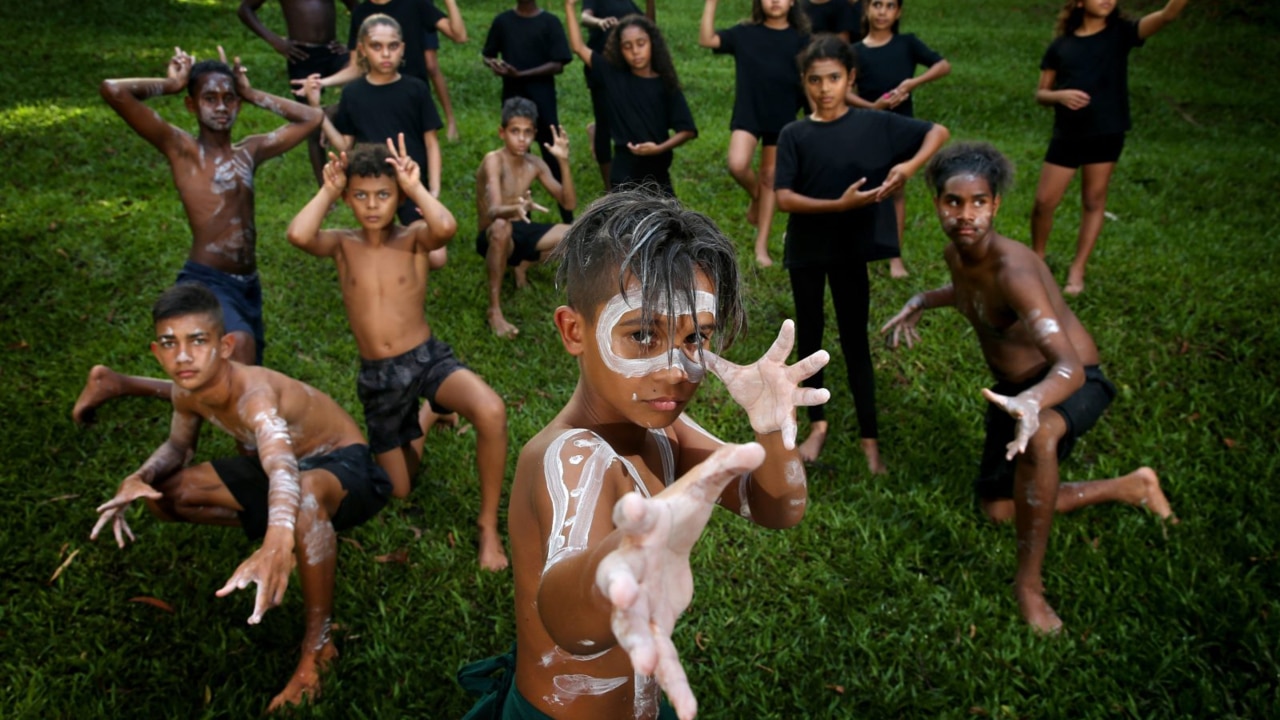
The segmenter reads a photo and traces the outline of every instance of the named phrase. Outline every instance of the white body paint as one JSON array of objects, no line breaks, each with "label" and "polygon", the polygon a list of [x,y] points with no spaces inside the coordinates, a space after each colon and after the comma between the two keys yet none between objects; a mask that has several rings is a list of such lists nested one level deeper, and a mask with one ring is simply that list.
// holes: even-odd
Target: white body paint
[{"label": "white body paint", "polygon": [[[647,358],[622,358],[612,348],[612,332],[625,313],[641,308],[642,294],[639,289],[634,289],[625,294],[616,294],[602,309],[596,324],[596,339],[605,365],[611,370],[627,378],[638,378],[677,366],[684,371],[690,382],[698,383],[705,377],[706,367],[676,348],[669,348],[661,354]],[[695,307],[691,310],[682,300],[670,304],[664,296],[658,299],[659,306],[673,307],[677,316],[693,315],[696,323],[696,314],[709,313],[714,316],[716,309],[716,299],[714,294],[698,290],[695,294]]]},{"label": "white body paint", "polygon": [[308,516],[310,526],[303,539],[303,548],[304,560],[308,566],[314,566],[327,561],[331,559],[336,549],[336,534],[331,522],[327,519],[321,519],[317,517],[319,506],[314,495],[308,494],[302,499],[299,510],[299,516]]},{"label": "white body paint", "polygon": [[299,504],[300,489],[297,459],[290,450],[292,442],[287,423],[272,409],[260,412],[253,419],[253,424],[257,429],[258,448],[265,446],[276,447],[282,444],[284,448],[264,456],[260,454],[260,460],[264,467],[273,467],[269,472],[270,486],[268,493],[268,527],[282,527],[291,530],[295,527],[296,515]]},{"label": "white body paint", "polygon": [[597,678],[583,674],[572,674],[568,675],[558,675],[553,679],[553,683],[559,693],[563,693],[571,696],[592,695],[602,695],[612,691],[625,684],[630,678],[626,677],[606,678]]},{"label": "white body paint", "polygon": [[1049,318],[1046,318],[1035,321],[1033,328],[1037,340],[1043,340],[1060,331],[1060,327],[1056,320]]}]

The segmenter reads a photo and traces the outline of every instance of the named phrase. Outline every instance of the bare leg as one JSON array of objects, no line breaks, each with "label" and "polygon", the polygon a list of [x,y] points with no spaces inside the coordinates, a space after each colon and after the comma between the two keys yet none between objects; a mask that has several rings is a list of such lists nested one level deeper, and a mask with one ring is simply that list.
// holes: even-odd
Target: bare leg
[{"label": "bare leg", "polygon": [[82,425],[92,423],[95,419],[96,409],[109,400],[125,396],[152,397],[168,401],[171,397],[172,383],[166,380],[123,375],[103,365],[95,365],[89,372],[86,383],[73,407],[72,416],[75,422]]},{"label": "bare leg", "polygon": [[504,338],[514,338],[519,332],[518,328],[506,320],[502,313],[500,300],[502,279],[509,259],[514,249],[511,224],[506,220],[499,218],[493,222],[487,230],[489,245],[486,255],[486,261],[489,295],[489,306],[487,312],[488,321],[494,333]]},{"label": "bare leg", "polygon": [[423,435],[409,443],[415,456],[421,461],[424,456],[426,436],[434,429],[456,428],[458,424],[458,415],[455,411],[447,414],[436,413],[429,402],[424,402],[419,409],[419,423],[423,431]]},{"label": "bare leg", "polygon": [[[898,241],[899,247],[901,251],[905,227],[905,189],[901,188],[892,196],[897,223]],[[909,274],[903,263],[901,256],[890,259],[890,270],[891,278],[898,279],[907,278]]]},{"label": "bare leg", "polygon": [[810,423],[810,433],[797,449],[798,454],[803,462],[808,463],[815,461],[819,456],[824,445],[829,425],[827,421],[821,420]]},{"label": "bare leg", "polygon": [[210,463],[204,463],[185,468],[153,484],[163,495],[159,500],[147,500],[146,505],[153,515],[167,522],[184,522],[220,526],[239,526],[238,512],[244,510],[223,483]]},{"label": "bare leg", "polygon": [[860,441],[861,447],[866,457],[868,468],[873,475],[882,475],[887,474],[887,468],[880,455],[878,445],[878,439],[874,438],[862,438]]},{"label": "bare leg", "polygon": [[1157,473],[1150,467],[1143,466],[1125,475],[1115,478],[1094,481],[1060,484],[1055,508],[1057,512],[1066,513],[1086,506],[1110,502],[1119,502],[1147,509],[1160,518],[1176,524],[1180,521],[1174,515],[1170,504],[1162,489]]},{"label": "bare leg", "polygon": [[422,443],[415,444],[410,443],[375,456],[377,463],[388,475],[393,487],[392,492],[393,497],[400,499],[407,498],[412,488],[412,480],[416,475],[419,468]]},{"label": "bare leg", "polygon": [[746,191],[749,197],[749,202],[746,219],[753,226],[758,224],[758,180],[751,166],[758,138],[744,130],[734,130],[731,134],[727,160],[730,173],[738,184]]},{"label": "bare leg", "polygon": [[508,438],[506,409],[501,397],[477,375],[469,370],[461,370],[448,376],[439,388],[436,398],[441,405],[454,408],[476,428],[476,460],[480,486],[481,506],[477,521],[479,541],[479,561],[482,568],[495,571],[509,567],[499,532],[498,514],[507,460]]},{"label": "bare leg", "polygon": [[1069,295],[1076,295],[1084,291],[1085,267],[1100,234],[1105,220],[1105,208],[1110,179],[1114,170],[1116,162],[1085,165],[1081,168],[1082,216],[1078,237],[1076,253],[1069,270],[1067,283],[1063,291]]},{"label": "bare leg", "polygon": [[[597,155],[595,149],[595,142],[596,122],[591,122],[586,125],[586,131],[588,135],[588,144],[591,149],[592,159],[598,162]],[[607,175],[605,179],[607,185]]]},{"label": "bare leg", "polygon": [[528,275],[528,269],[533,263],[528,261],[524,261],[513,268],[513,273],[517,290],[521,290],[525,289],[529,286]]},{"label": "bare leg", "polygon": [[1040,427],[1016,463],[1014,496],[1018,567],[1013,589],[1023,618],[1039,632],[1049,634],[1058,632],[1062,627],[1062,621],[1044,597],[1042,570],[1057,500],[1059,478],[1057,452],[1058,441],[1066,431],[1065,422],[1057,412],[1050,409],[1040,412]]},{"label": "bare leg", "polygon": [[1036,191],[1031,220],[1031,229],[1033,249],[1041,258],[1045,256],[1047,245],[1053,226],[1054,214],[1075,174],[1075,169],[1047,163],[1043,163]]},{"label": "bare leg", "polygon": [[757,220],[757,234],[755,244],[755,256],[757,264],[761,267],[771,267],[773,263],[768,250],[768,243],[776,202],[776,195],[773,188],[776,163],[776,146],[761,146],[760,170],[758,178],[757,205],[758,209]]},{"label": "bare leg", "polygon": [[445,116],[446,126],[446,137],[449,142],[456,142],[460,138],[446,80],[439,66],[437,50],[431,49],[424,49],[424,58],[431,83],[436,94],[439,99]]}]

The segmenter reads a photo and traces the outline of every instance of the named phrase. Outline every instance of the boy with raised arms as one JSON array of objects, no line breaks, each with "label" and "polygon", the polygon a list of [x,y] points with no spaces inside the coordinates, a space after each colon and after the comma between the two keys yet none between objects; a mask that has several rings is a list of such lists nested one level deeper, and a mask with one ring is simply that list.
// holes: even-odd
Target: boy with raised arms
[{"label": "boy with raised arms", "polygon": [[[749,366],[735,365],[711,351],[729,345],[746,323],[733,245],[706,216],[684,209],[675,199],[624,190],[600,199],[576,222],[556,252],[568,304],[555,310],[555,323],[566,351],[578,359],[579,381],[565,408],[521,451],[508,512],[515,576],[517,647],[514,658],[484,661],[463,670],[459,680],[472,691],[489,691],[468,717],[535,718],[670,718],[674,713],[659,704],[661,685],[681,719],[695,717],[697,704],[671,640],[676,621],[691,601],[693,584],[688,555],[717,503],[766,528],[788,528],[801,521],[807,504],[806,474],[795,448],[795,406],[826,402],[828,391],[798,386],[829,359],[824,351],[786,366],[794,333],[788,320],[765,356]],[[757,442],[728,446],[701,428],[684,412],[702,382],[714,372],[748,416]],[[506,662],[502,680],[486,682],[482,676]]]},{"label": "boy with raised arms", "polygon": [[1023,618],[1041,633],[1060,631],[1062,622],[1045,598],[1041,571],[1054,514],[1106,502],[1121,502],[1146,508],[1163,519],[1172,518],[1172,510],[1153,469],[1142,466],[1123,476],[1090,482],[1059,483],[1059,463],[1101,416],[1117,392],[1102,372],[1095,342],[1065,302],[1046,264],[1027,246],[998,234],[992,227],[1004,191],[1012,179],[1012,168],[1005,157],[988,144],[957,144],[938,152],[926,169],[927,180],[934,191],[937,215],[950,242],[944,253],[953,283],[915,296],[880,331],[891,332],[890,346],[904,339],[909,348],[919,337],[915,328],[924,310],[952,305],[970,321],[997,384],[982,392],[987,401],[986,440],[975,488],[985,513],[992,521],[1016,521],[1018,568],[1013,587]]},{"label": "boy with raised arms", "polygon": [[494,333],[509,338],[518,334],[519,329],[504,318],[500,305],[501,283],[507,266],[513,266],[518,288],[527,286],[526,273],[529,265],[544,260],[569,229],[570,225],[534,222],[528,217],[531,210],[548,211],[532,201],[531,186],[535,180],[543,185],[560,206],[573,210],[577,205],[569,161],[569,141],[567,135],[559,125],[552,128],[554,143],[546,148],[559,166],[559,181],[544,161],[528,152],[537,134],[537,108],[532,101],[520,96],[504,100],[499,133],[504,146],[486,154],[476,174],[476,195],[478,226],[476,250],[486,260],[489,294],[488,321]]},{"label": "boy with raised arms", "polygon": [[[421,461],[424,432],[454,410],[473,423],[477,436],[477,464],[481,493],[481,509],[478,521],[480,564],[488,570],[501,570],[509,564],[498,531],[498,509],[506,463],[507,441],[506,411],[501,397],[454,356],[451,346],[436,338],[422,313],[429,270],[428,254],[448,243],[457,230],[454,216],[422,185],[420,168],[408,154],[403,134],[396,150],[390,139],[386,145],[359,145],[350,156],[332,157],[325,169],[325,184],[288,226],[288,239],[294,246],[318,257],[332,258],[337,266],[347,317],[362,359],[356,388],[364,410],[372,450],[392,481],[396,498],[407,497]],[[349,205],[361,227],[352,230],[320,229],[326,213],[340,198]],[[405,197],[422,210],[422,218],[407,226],[395,225],[396,209]],[[428,400],[419,410],[419,398]]]},{"label": "boy with raised arms", "polygon": [[[264,344],[261,289],[256,266],[256,230],[254,208],[254,173],[259,164],[294,147],[320,126],[323,111],[253,89],[238,59],[229,67],[220,47],[221,61],[197,61],[177,47],[165,78],[104,80],[100,91],[105,100],[135,131],[165,155],[188,219],[193,239],[187,260],[177,280],[198,282],[210,288],[221,302],[226,330],[233,343],[233,359],[244,364],[261,364]],[[94,366],[72,412],[77,423],[90,420],[94,409],[111,398],[127,395],[169,398],[172,389],[169,381],[120,375],[106,366]],[[244,101],[284,117],[289,123],[266,135],[251,135],[234,144],[230,133]],[[185,107],[197,117],[199,131],[196,137],[165,121],[143,102],[148,98],[180,92],[186,88]]]},{"label": "boy with raised arms", "polygon": [[[349,415],[328,396],[303,383],[269,369],[244,365],[231,359],[234,342],[224,331],[219,300],[203,285],[183,282],[165,291],[153,306],[155,340],[150,349],[172,381],[173,412],[168,440],[121,483],[116,496],[96,509],[101,514],[90,535],[92,541],[109,525],[120,548],[134,538],[124,515],[133,501],[142,498],[151,512],[163,520],[240,527],[252,539],[262,538],[262,546],[243,562],[216,595],[222,597],[256,583],[257,589],[250,625],[260,622],[265,612],[282,602],[296,560],[303,597],[305,628],[300,660],[287,686],[270,702],[269,710],[318,698],[321,674],[338,653],[330,636],[337,549],[336,531],[362,524],[383,508],[392,490],[388,477],[373,461],[358,427]],[[206,420],[235,437],[245,455],[184,467],[194,452],[201,424]]]}]

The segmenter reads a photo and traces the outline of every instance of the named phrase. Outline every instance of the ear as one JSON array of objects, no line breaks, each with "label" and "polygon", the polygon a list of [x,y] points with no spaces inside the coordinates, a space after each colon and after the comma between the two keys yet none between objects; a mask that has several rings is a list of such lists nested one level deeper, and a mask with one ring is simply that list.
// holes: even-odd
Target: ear
[{"label": "ear", "polygon": [[589,324],[581,313],[568,306],[559,306],[554,313],[554,321],[565,349],[571,355],[577,357],[582,355],[585,351],[585,344],[591,335]]},{"label": "ear", "polygon": [[227,360],[230,360],[234,351],[236,343],[235,338],[224,330],[218,342],[219,358]]},{"label": "ear", "polygon": [[993,218],[998,214],[1002,200],[1002,196],[998,195],[994,195],[992,203],[992,216]]}]

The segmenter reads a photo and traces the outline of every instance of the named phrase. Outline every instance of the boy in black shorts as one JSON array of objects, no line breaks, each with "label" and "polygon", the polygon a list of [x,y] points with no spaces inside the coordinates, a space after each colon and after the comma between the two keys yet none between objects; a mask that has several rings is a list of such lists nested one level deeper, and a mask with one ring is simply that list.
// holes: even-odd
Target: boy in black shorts
[{"label": "boy in black shorts", "polygon": [[548,211],[532,201],[531,186],[535,180],[543,185],[560,206],[573,210],[576,206],[576,196],[570,170],[568,138],[561,127],[553,126],[554,143],[544,148],[556,161],[559,171],[558,175],[552,173],[547,163],[531,154],[529,150],[536,137],[537,109],[532,101],[521,97],[514,97],[504,101],[499,134],[504,144],[502,148],[487,153],[476,173],[476,194],[478,226],[476,250],[486,261],[489,291],[488,321],[493,331],[503,337],[514,337],[520,330],[505,319],[500,306],[501,284],[507,266],[514,267],[517,288],[526,287],[527,266],[542,261],[564,236],[571,225],[530,222],[530,210]]},{"label": "boy in black shorts", "polygon": [[[164,292],[152,308],[155,336],[150,349],[172,381],[173,414],[168,438],[141,467],[123,481],[114,497],[96,510],[101,514],[89,537],[94,540],[109,523],[120,548],[134,538],[124,515],[133,501],[142,498],[152,513],[164,520],[216,525],[239,525],[251,539],[263,538],[262,546],[243,562],[217,594],[220,598],[254,583],[258,586],[250,624],[258,623],[266,611],[282,602],[296,558],[303,596],[305,627],[301,658],[286,688],[272,700],[269,710],[319,697],[321,672],[338,654],[330,635],[337,548],[336,531],[360,525],[381,510],[391,492],[391,481],[374,462],[354,420],[328,396],[303,383],[266,368],[243,365],[230,359],[234,341],[224,332],[220,302],[205,286],[184,282]],[[183,467],[194,452],[200,427],[205,419],[234,436],[247,455]]]},{"label": "boy in black shorts", "polygon": [[1054,514],[1105,502],[1121,502],[1147,508],[1162,518],[1172,518],[1172,510],[1153,469],[1143,466],[1119,478],[1059,484],[1059,462],[1067,456],[1076,440],[1095,424],[1115,395],[1115,387],[1103,375],[1095,342],[1066,304],[1047,266],[1027,246],[997,234],[992,227],[1004,191],[1012,178],[1012,166],[995,148],[985,144],[957,144],[944,149],[932,158],[926,172],[944,232],[952,241],[943,254],[953,277],[950,285],[914,296],[880,331],[892,331],[891,347],[904,339],[909,347],[918,339],[915,327],[925,309],[952,305],[969,319],[998,384],[982,393],[988,399],[986,444],[976,489],[985,513],[993,522],[1016,520],[1018,565],[1014,588],[1022,615],[1036,630],[1050,634],[1061,630],[1062,622],[1045,599],[1041,571]]},{"label": "boy in black shorts", "polygon": [[[481,492],[481,510],[477,521],[481,567],[494,571],[508,567],[498,528],[498,510],[506,463],[507,439],[506,412],[502,398],[478,376],[455,358],[450,347],[435,337],[423,314],[429,268],[428,255],[448,242],[457,231],[454,216],[422,185],[419,168],[407,152],[403,134],[399,136],[399,147],[362,145],[325,165],[325,184],[288,227],[288,240],[306,253],[335,260],[349,323],[362,359],[357,391],[364,409],[371,448],[392,480],[394,497],[407,497],[422,457],[425,432],[454,411],[472,422],[477,434],[477,467]],[[349,230],[321,230],[321,225],[330,207],[340,198],[350,206],[361,227]],[[407,226],[395,225],[395,210],[405,196],[422,211],[422,218]],[[420,397],[429,401],[419,409]]]}]

